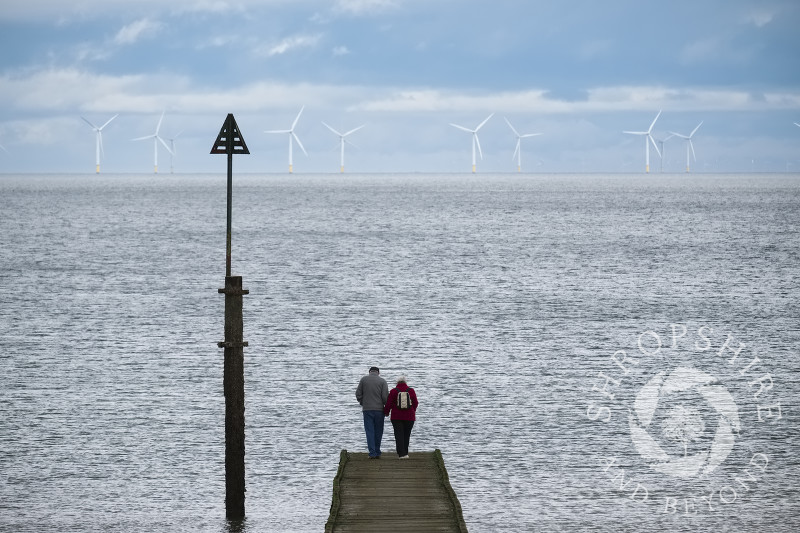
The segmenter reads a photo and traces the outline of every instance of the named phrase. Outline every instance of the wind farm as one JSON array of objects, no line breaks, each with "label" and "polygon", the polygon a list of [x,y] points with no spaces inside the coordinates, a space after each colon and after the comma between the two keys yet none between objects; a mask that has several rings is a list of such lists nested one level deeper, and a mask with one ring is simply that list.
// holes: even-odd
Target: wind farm
[{"label": "wind farm", "polygon": [[[264,132],[267,133],[289,134],[288,159],[289,173],[293,173],[293,145],[295,141],[307,157],[309,157],[299,138],[295,133],[295,129],[305,106],[302,106],[291,126],[288,130],[269,130]],[[343,173],[343,146],[342,149],[342,161],[341,168]]]},{"label": "wind farm", "polygon": [[688,136],[673,132],[669,132],[673,135],[681,138],[685,140],[687,145],[686,150],[686,163],[685,172],[688,173],[690,172],[690,151],[691,149],[691,154],[696,162],[696,155],[692,141],[694,135],[703,123],[703,121],[701,121]]},{"label": "wind farm", "polygon": [[84,117],[80,117],[91,127],[92,127],[96,134],[96,173],[99,174],[100,172],[100,163],[101,153],[104,152],[102,140],[102,130],[118,116],[118,114],[115,114],[101,126],[98,127]]},{"label": "wind farm", "polygon": [[160,142],[169,153],[173,153],[170,147],[163,138],[159,136],[159,131],[164,118],[165,112],[162,112],[161,116],[157,124],[154,135],[153,134],[132,139],[134,141],[153,139],[154,143],[154,173],[158,174],[158,143]]},{"label": "wind farm", "polygon": [[[476,126],[464,126],[464,114],[455,119],[439,118],[440,127],[448,129],[452,127],[469,134],[471,165],[469,172],[478,173],[479,158],[486,167],[483,171],[500,172],[511,172],[511,167],[505,161],[510,156],[515,168],[513,172],[641,172],[635,153],[620,159],[604,156],[602,165],[589,166],[588,155],[566,128],[558,128],[543,140],[535,142],[543,150],[535,169],[525,169],[522,154],[527,149],[525,139],[542,136],[541,130],[519,128],[517,122],[531,121],[531,113],[519,112],[517,120],[510,115],[502,116],[505,126],[491,120],[496,113],[488,111]],[[431,171],[458,172],[459,166],[459,154],[452,155],[446,164],[433,157],[431,151],[414,147],[413,131],[420,126],[417,121],[398,121],[400,127],[394,123],[384,123],[371,135],[357,145],[352,142],[353,135],[365,127],[363,123],[353,128],[334,127],[326,120],[316,122],[318,126],[310,129],[301,138],[298,133],[299,121],[313,119],[319,111],[304,105],[297,106],[289,117],[287,127],[280,129],[263,130],[266,134],[286,134],[289,175],[297,171],[293,158],[299,149],[309,161],[308,172],[325,172],[324,155],[328,131],[337,136],[337,143],[330,149],[339,151],[338,173],[345,173],[345,143],[360,149],[364,156],[359,158],[361,171],[370,171],[370,166],[389,163],[382,151],[387,142],[395,146],[396,157],[405,156],[379,172],[426,171],[427,164],[419,161],[432,161]],[[694,119],[689,112],[672,113],[667,110],[658,110],[645,130],[621,130],[626,135],[641,137],[645,144],[644,173],[657,172],[675,172],[690,173],[694,167],[703,168],[703,172],[719,172],[723,161],[703,151],[704,160],[699,159],[694,143],[701,128],[720,127],[716,119],[711,127],[703,121],[694,121],[694,129],[688,133],[673,129]],[[177,144],[181,144],[184,163],[195,158],[197,138],[194,134],[187,136],[186,131],[198,131],[197,123],[184,123],[177,133],[167,135],[161,132],[166,124],[166,114],[163,110],[158,116],[153,133],[130,139],[134,141],[153,140],[153,173],[159,173],[159,150],[166,149],[169,155],[169,173],[176,173]],[[86,116],[78,116],[95,132],[95,172],[100,173],[101,160],[105,161],[104,145],[109,125],[113,123],[115,132],[131,123],[117,113],[100,123],[88,120]],[[5,146],[0,146],[5,171],[21,159],[17,144],[9,155],[6,130],[0,130]],[[589,123],[595,130],[608,132],[609,148],[619,149],[632,144],[627,141],[613,141],[612,128],[600,123]],[[671,160],[667,156],[667,144],[678,139],[685,141],[686,161],[673,150]],[[129,150],[122,156],[117,151],[114,156],[115,165],[118,169],[120,157],[135,164],[135,150]],[[793,159],[786,159],[775,172],[787,172],[798,166]],[[572,156],[568,159],[557,159],[554,154],[571,146]],[[747,171],[758,171],[757,159],[748,157]],[[660,157],[660,167],[653,167],[650,155],[653,149]],[[503,140],[509,132],[513,135],[514,143],[513,148]],[[569,168],[568,163],[576,157],[584,163]],[[252,119],[263,123],[265,117],[259,116]],[[556,122],[545,122],[552,131]],[[495,156],[487,157],[483,152],[484,148]],[[272,151],[265,154],[277,162]],[[789,120],[790,124],[800,128],[800,123]],[[185,164],[179,171],[190,170]],[[528,167],[532,165],[529,154]],[[434,140],[441,138],[440,133]]]},{"label": "wind farm", "polygon": [[661,154],[651,133],[656,122],[663,111],[660,110],[646,131],[623,131],[623,133],[642,136],[644,137],[645,145],[645,172],[650,173],[650,143],[656,150],[660,157]]},{"label": "wind farm", "polygon": [[345,138],[359,130],[365,126],[365,124],[363,124],[346,132],[347,133],[341,133],[324,122],[321,123],[339,137],[340,155],[340,173],[344,173],[344,163],[345,143],[350,144],[357,148],[357,146]]},{"label": "wind farm", "polygon": [[492,117],[495,113],[491,113],[488,117],[481,122],[475,129],[470,129],[460,125],[452,123],[450,125],[460,130],[470,133],[472,140],[472,174],[476,173],[476,147],[482,161],[483,158],[482,152],[477,133]]}]

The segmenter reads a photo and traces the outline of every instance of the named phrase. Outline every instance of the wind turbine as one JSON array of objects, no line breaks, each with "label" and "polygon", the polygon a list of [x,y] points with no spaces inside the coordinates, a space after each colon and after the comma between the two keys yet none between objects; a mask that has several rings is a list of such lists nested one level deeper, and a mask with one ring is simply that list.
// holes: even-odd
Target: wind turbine
[{"label": "wind turbine", "polygon": [[364,127],[365,125],[363,124],[345,133],[341,133],[336,130],[324,122],[321,123],[324,125],[335,134],[339,136],[340,142],[340,172],[343,173],[344,171],[344,151],[345,143],[351,144],[355,147],[356,145],[346,140],[347,136]]},{"label": "wind turbine", "polygon": [[170,159],[170,174],[174,173],[173,164],[173,157],[176,153],[175,146],[175,139],[184,131],[182,130],[176,134],[172,137],[167,139],[169,141]]},{"label": "wind turbine", "polygon": [[514,154],[512,154],[512,161],[516,155],[518,164],[517,166],[518,172],[521,172],[521,139],[535,136],[542,135],[541,133],[537,133],[519,134],[515,128],[512,125],[508,119],[504,117],[504,119],[515,135],[517,139],[516,141],[516,145]]},{"label": "wind turbine", "polygon": [[657,146],[651,134],[653,128],[662,111],[660,110],[651,124],[647,131],[642,132],[640,131],[624,131],[622,133],[645,136],[646,173],[649,173],[650,167],[649,147],[651,142],[656,151],[661,155]]},{"label": "wind turbine", "polygon": [[119,115],[116,114],[112,117],[101,126],[99,127],[95,125],[83,117],[81,117],[86,123],[90,125],[96,133],[96,173],[100,173],[100,161],[101,151],[104,155],[102,140],[102,130],[113,120]]},{"label": "wind turbine", "polygon": [[298,137],[298,136],[293,132],[304,109],[303,105],[292,124],[290,129],[286,130],[273,130],[265,131],[265,133],[289,133],[289,152],[288,150],[289,173],[293,173],[293,142],[296,142],[306,156],[308,155]]},{"label": "wind turbine", "polygon": [[696,161],[696,155],[693,147],[692,138],[703,122],[702,120],[688,136],[686,136],[681,134],[670,132],[671,134],[682,138],[687,141],[687,149],[686,172],[689,173],[690,171],[690,158],[689,160],[690,149],[695,161]]},{"label": "wind turbine", "polygon": [[467,132],[472,134],[472,173],[476,173],[476,147],[477,145],[478,152],[482,160],[482,153],[479,142],[478,138],[477,133],[495,113],[492,113],[473,130],[456,124],[450,123],[450,125],[456,128]]},{"label": "wind turbine", "polygon": [[164,117],[165,112],[163,112],[159,120],[154,134],[133,139],[131,140],[136,141],[150,139],[152,138],[154,141],[154,173],[158,173],[158,145],[159,141],[172,155],[172,151],[165,141],[158,135],[160,128],[162,122]]},{"label": "wind turbine", "polygon": [[667,137],[657,140],[657,142],[660,146],[660,172],[663,173],[663,163],[665,156],[665,152],[664,145],[666,141],[675,136],[671,133]]}]

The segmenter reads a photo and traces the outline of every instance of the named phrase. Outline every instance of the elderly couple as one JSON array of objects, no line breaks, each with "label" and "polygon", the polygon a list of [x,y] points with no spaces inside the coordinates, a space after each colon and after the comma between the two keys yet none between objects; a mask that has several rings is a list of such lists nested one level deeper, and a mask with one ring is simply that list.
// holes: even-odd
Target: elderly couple
[{"label": "elderly couple", "polygon": [[383,434],[385,416],[389,416],[393,426],[397,453],[400,459],[408,459],[408,450],[411,431],[415,420],[415,413],[418,404],[415,391],[407,385],[405,376],[398,377],[396,387],[389,391],[386,380],[381,377],[379,368],[372,366],[367,375],[361,378],[356,390],[356,399],[362,407],[364,423],[370,459],[379,459],[381,454],[380,446]]}]

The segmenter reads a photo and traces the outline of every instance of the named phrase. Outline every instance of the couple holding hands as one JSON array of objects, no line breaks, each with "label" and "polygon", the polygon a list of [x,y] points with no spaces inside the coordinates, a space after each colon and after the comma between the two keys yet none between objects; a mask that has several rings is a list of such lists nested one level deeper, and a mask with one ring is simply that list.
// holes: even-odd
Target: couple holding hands
[{"label": "couple holding hands", "polygon": [[408,451],[410,436],[415,420],[415,414],[418,404],[415,390],[409,387],[404,376],[397,377],[396,387],[389,391],[386,380],[381,377],[379,368],[374,366],[369,369],[369,373],[360,380],[356,390],[356,399],[362,407],[365,430],[370,459],[379,459],[381,454],[380,448],[384,426],[384,417],[389,416],[394,430],[397,454],[400,459],[408,459]]}]

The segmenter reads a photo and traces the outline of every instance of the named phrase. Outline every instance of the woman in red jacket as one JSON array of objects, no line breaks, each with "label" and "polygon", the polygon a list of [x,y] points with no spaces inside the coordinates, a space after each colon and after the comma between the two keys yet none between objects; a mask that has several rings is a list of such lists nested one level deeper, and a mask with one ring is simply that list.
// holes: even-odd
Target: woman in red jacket
[{"label": "woman in red jacket", "polygon": [[415,414],[418,404],[415,391],[407,385],[406,376],[400,376],[397,380],[397,386],[390,391],[384,410],[384,415],[389,416],[394,430],[397,452],[400,459],[408,459],[408,451],[411,431],[415,421]]}]

